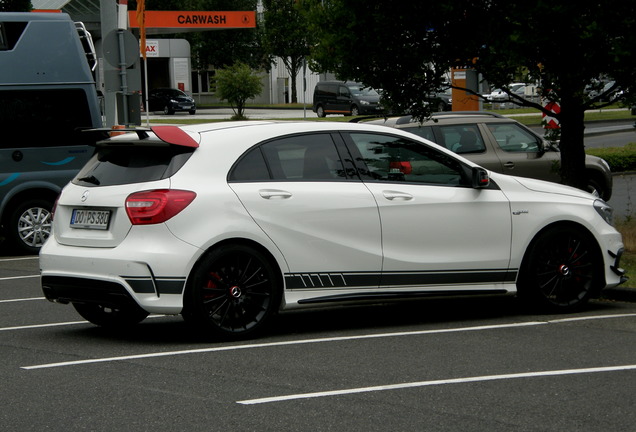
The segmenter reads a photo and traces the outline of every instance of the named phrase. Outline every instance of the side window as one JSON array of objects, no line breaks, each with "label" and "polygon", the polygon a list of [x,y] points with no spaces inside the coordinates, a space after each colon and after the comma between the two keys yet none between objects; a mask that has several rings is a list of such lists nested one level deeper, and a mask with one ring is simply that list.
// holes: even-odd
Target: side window
[{"label": "side window", "polygon": [[342,97],[350,97],[351,95],[351,94],[348,88],[344,86],[339,86],[339,93],[338,95]]},{"label": "side window", "polygon": [[270,180],[287,181],[331,181],[347,179],[340,156],[332,139],[329,134],[314,134],[287,137],[268,142],[251,150],[238,161],[229,176],[229,181],[266,181]]},{"label": "side window", "polygon": [[392,182],[404,182],[451,186],[467,185],[464,167],[453,158],[420,143],[400,137],[386,135],[359,133],[351,133],[350,137],[360,154],[357,158],[358,164],[363,166],[362,176],[370,180]]},{"label": "side window", "polygon": [[450,150],[458,154],[471,153],[483,153],[485,150],[485,146],[477,125],[451,125],[447,126],[441,126],[440,129],[443,139],[443,145]]},{"label": "side window", "polygon": [[417,135],[430,141],[435,142],[435,138],[432,127],[430,126],[421,126],[417,125],[419,126],[413,127],[403,128],[403,130]]},{"label": "side window", "polygon": [[267,181],[271,179],[267,166],[260,147],[258,147],[251,150],[241,158],[240,158],[232,170],[229,176],[229,181],[245,182],[254,181]]},{"label": "side window", "polygon": [[489,124],[488,127],[495,138],[500,148],[505,151],[510,152],[538,152],[540,149],[540,143],[538,138],[518,125],[513,123],[509,123],[507,124]]}]

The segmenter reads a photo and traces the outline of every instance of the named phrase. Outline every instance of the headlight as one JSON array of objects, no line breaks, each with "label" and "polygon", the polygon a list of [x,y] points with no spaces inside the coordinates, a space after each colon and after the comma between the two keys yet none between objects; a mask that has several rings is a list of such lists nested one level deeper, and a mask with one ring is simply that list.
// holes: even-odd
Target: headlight
[{"label": "headlight", "polygon": [[594,207],[597,212],[608,224],[613,226],[613,208],[604,201],[599,199],[594,201]]},{"label": "headlight", "polygon": [[370,105],[370,102],[365,100],[362,100],[360,101],[361,105]]}]

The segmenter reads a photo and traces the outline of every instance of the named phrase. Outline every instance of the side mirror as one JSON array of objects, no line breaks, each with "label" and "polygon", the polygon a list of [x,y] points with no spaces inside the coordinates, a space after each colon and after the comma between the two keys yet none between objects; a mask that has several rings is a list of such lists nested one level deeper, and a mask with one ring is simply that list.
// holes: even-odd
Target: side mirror
[{"label": "side mirror", "polygon": [[472,187],[476,189],[487,188],[490,184],[490,178],[488,173],[485,169],[478,167],[472,167]]}]

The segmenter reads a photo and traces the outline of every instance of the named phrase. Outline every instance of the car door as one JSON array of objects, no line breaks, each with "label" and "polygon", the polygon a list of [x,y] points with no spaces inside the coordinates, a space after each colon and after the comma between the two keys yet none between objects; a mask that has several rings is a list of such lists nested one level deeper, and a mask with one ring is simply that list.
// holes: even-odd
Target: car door
[{"label": "car door", "polygon": [[544,150],[541,138],[519,124],[511,122],[504,123],[484,123],[484,135],[490,134],[494,150],[502,166],[500,172],[511,175],[535,178],[556,182],[561,182],[559,171],[560,156],[558,152]]},{"label": "car door", "polygon": [[428,146],[400,137],[386,134],[350,133],[347,140],[358,154],[354,155],[367,186],[378,202],[382,228],[382,239],[384,260],[381,286],[388,288],[434,287],[438,289],[496,289],[501,288],[501,283],[514,281],[515,273],[508,271],[511,239],[511,216],[509,202],[503,193],[493,184],[488,189],[474,189],[467,178],[470,168],[450,155]]},{"label": "car door", "polygon": [[352,160],[342,142],[337,148],[331,133],[316,133],[285,137],[267,142],[253,149],[240,160],[230,176],[230,185],[254,220],[272,240],[284,255],[290,270],[286,277],[287,288],[309,289],[332,288],[377,288],[381,270],[382,257],[379,216],[373,195],[355,175]]}]

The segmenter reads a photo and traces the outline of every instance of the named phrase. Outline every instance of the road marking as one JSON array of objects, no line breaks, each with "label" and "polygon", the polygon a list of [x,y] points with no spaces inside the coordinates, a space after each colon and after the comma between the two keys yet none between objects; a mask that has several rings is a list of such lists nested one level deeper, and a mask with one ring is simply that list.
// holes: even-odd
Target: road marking
[{"label": "road marking", "polygon": [[31,325],[11,327],[6,327],[0,328],[0,332],[1,331],[22,330],[27,329],[41,328],[61,326],[65,326],[81,324],[87,324],[87,321],[75,321],[73,322],[69,322],[55,323],[45,324]]},{"label": "road marking", "polygon": [[439,380],[425,381],[357,388],[319,392],[287,395],[237,401],[238,404],[249,405],[279,402],[293,400],[345,395],[350,394],[373,392],[440,385],[470,383],[501,380],[555,376],[582,374],[601,373],[623,371],[636,370],[636,365],[623,365],[617,366],[576,369],[530,372],[496,375],[491,375]]},{"label": "road marking", "polygon": [[37,297],[33,298],[28,298],[14,299],[0,300],[0,303],[20,302],[24,301],[41,300],[45,300],[45,297]]},{"label": "road marking", "polygon": [[22,257],[8,258],[4,258],[0,259],[0,262],[21,261],[26,260],[34,260],[39,259],[39,256],[37,255],[33,256]]},{"label": "road marking", "polygon": [[9,280],[21,279],[34,278],[38,278],[40,277],[39,273],[38,275],[30,275],[22,276],[6,277],[0,278],[0,281]]},{"label": "road marking", "polygon": [[482,326],[447,329],[426,330],[409,332],[401,332],[351,336],[298,340],[264,343],[224,346],[197,349],[176,351],[148,353],[142,354],[81,360],[26,366],[20,368],[28,370],[59,367],[108,362],[150,358],[205,353],[232,351],[283,346],[345,341],[419,335],[472,331],[542,325],[548,322],[527,322],[525,323],[515,323],[499,325]]},{"label": "road marking", "polygon": [[[96,363],[101,363],[163,357],[196,354],[266,348],[285,346],[324,343],[395,337],[424,335],[488,330],[543,325],[562,322],[564,320],[556,320],[552,321],[534,321],[518,323],[469,327],[401,332],[374,334],[298,340],[264,343],[224,346],[187,350],[147,353],[133,355],[99,358],[25,366],[20,369],[29,370],[73,366]],[[600,315],[587,317],[587,319],[604,319],[630,317],[635,317],[636,314],[623,314],[619,315]]]}]

